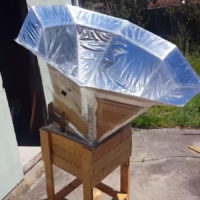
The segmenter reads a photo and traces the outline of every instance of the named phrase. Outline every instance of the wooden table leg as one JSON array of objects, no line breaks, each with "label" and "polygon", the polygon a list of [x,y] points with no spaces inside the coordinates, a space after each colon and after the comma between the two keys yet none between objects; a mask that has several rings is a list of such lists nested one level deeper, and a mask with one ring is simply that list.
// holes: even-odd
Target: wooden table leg
[{"label": "wooden table leg", "polygon": [[89,178],[88,176],[87,180],[84,180],[83,183],[83,188],[84,200],[93,200],[93,188],[91,184],[90,180],[88,180]]},{"label": "wooden table leg", "polygon": [[127,161],[123,164],[121,166],[121,193],[127,194],[128,198],[127,200],[131,199],[130,198],[130,160]]},{"label": "wooden table leg", "polygon": [[50,136],[48,132],[44,131],[40,131],[41,144],[42,150],[43,159],[44,163],[45,171],[46,180],[47,194],[48,200],[55,200],[55,192],[54,185],[53,170],[53,166],[52,164],[50,142],[51,144],[50,137]]}]

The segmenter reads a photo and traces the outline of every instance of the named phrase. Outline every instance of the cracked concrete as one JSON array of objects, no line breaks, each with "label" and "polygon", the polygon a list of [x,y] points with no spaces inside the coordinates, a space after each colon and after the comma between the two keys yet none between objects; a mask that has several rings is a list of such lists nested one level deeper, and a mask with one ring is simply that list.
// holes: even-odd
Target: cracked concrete
[{"label": "cracked concrete", "polygon": [[171,157],[191,157],[189,156],[199,157],[198,154],[188,149],[188,146],[191,145],[198,147],[200,147],[200,130],[190,129],[192,130],[184,129],[153,129],[149,130],[134,130],[133,141],[133,142],[132,161],[141,161]]},{"label": "cracked concrete", "polygon": [[[200,191],[199,187],[200,179],[200,155],[186,148],[190,145],[193,145],[200,148],[200,130],[163,129],[155,129],[153,130],[134,130],[133,139],[133,148],[131,160],[131,196],[130,200],[168,200],[172,199],[177,200],[200,200]],[[7,199],[14,200],[23,200],[27,199],[32,200],[41,200],[46,198],[45,182],[44,171],[35,182],[24,190],[20,192],[20,194],[15,191],[7,197]],[[67,173],[55,168],[56,189],[60,188],[74,178]],[[119,169],[116,169],[113,173],[106,178],[104,182],[117,189],[119,189]],[[70,200],[82,200],[82,188],[81,186],[66,199]],[[102,200],[107,200],[112,199],[105,195]],[[41,160],[40,165],[42,165]]]},{"label": "cracked concrete", "polygon": [[180,200],[200,200],[200,190],[198,187],[198,183],[200,183],[200,155],[188,149],[189,144],[200,148],[200,130],[163,129],[154,129],[152,130],[146,130],[136,131],[133,136],[133,140],[132,165],[133,166],[131,171],[132,177],[131,191],[133,200],[167,200],[171,199]]}]

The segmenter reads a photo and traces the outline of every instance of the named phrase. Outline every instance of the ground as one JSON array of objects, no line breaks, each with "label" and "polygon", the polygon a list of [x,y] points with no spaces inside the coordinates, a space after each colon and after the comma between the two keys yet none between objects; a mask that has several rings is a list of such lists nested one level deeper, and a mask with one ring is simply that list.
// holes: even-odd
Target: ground
[{"label": "ground", "polygon": [[[151,130],[134,130],[133,139],[133,145],[131,161],[131,196],[130,200],[167,200],[171,199],[180,200],[200,200],[200,195],[199,185],[200,181],[200,155],[186,148],[190,145],[193,145],[200,148],[200,130],[172,129],[153,129]],[[42,200],[46,198],[45,180],[43,164],[41,160],[32,170],[27,173],[25,179],[6,199],[15,200]],[[67,183],[74,178],[73,177],[57,168],[54,168],[57,189],[62,187],[62,186]],[[110,176],[105,179],[105,182],[111,186],[118,188],[119,184],[119,169],[116,169]],[[82,187],[80,187],[67,198],[69,200],[82,200]],[[109,200],[110,198],[104,195],[103,198],[98,198],[104,200]]]}]

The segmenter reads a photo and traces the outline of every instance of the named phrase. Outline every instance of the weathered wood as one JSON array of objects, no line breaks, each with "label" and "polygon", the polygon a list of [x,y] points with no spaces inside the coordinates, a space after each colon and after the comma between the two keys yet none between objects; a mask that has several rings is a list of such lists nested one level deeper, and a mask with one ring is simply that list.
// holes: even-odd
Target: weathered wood
[{"label": "weathered wood", "polygon": [[[110,151],[107,152],[103,157],[93,164],[93,172],[95,173],[102,169],[103,168],[105,168],[105,163],[108,163],[106,162],[113,160],[111,159],[115,159],[115,158],[120,156],[124,152],[130,151],[131,143],[131,137],[128,138]],[[125,157],[127,157],[126,155]]]},{"label": "weathered wood", "polygon": [[48,200],[55,200],[54,180],[53,175],[52,159],[51,154],[52,156],[51,147],[50,133],[42,130],[39,132],[41,133],[40,135],[41,141],[42,155],[44,162],[45,171],[46,179],[47,192]]},{"label": "weathered wood", "polygon": [[93,186],[91,182],[90,178],[85,176],[84,180],[83,181],[83,192],[84,200],[93,200]]},{"label": "weathered wood", "polygon": [[95,187],[104,192],[110,196],[114,198],[116,198],[118,193],[118,191],[117,191],[105,184],[101,182],[100,183],[95,186]]},{"label": "weathered wood", "polygon": [[37,98],[37,94],[35,90],[33,93],[32,111],[31,112],[30,126],[31,132],[32,130],[34,125],[35,117],[36,110]]},{"label": "weathered wood", "polygon": [[120,193],[118,194],[117,195],[117,200],[129,200],[128,196],[129,195]]},{"label": "weathered wood", "polygon": [[123,193],[128,194],[127,199],[128,200],[130,199],[129,193],[130,187],[130,163],[129,158],[126,162],[121,165],[121,170],[120,168],[121,174],[121,179],[120,183],[121,187],[121,193]]},{"label": "weathered wood", "polygon": [[48,66],[48,67],[50,74],[51,79],[53,88],[54,89],[54,93],[64,101],[68,102],[68,105],[73,108],[76,112],[81,114],[81,98],[80,87],[75,83],[67,77],[63,75],[64,74],[60,72],[54,68],[49,65]]},{"label": "weathered wood", "polygon": [[100,190],[96,188],[94,188],[93,191],[93,200],[103,200],[104,194],[106,193],[104,193]]},{"label": "weathered wood", "polygon": [[188,146],[188,148],[198,153],[200,153],[200,149],[196,147],[192,146]]},{"label": "weathered wood", "polygon": [[56,122],[59,126],[59,131],[61,132],[65,132],[66,130],[67,122],[65,118],[65,112],[61,113],[62,114],[57,114],[55,111],[55,109],[52,101],[49,105],[48,103],[48,124],[50,124],[54,122]]},{"label": "weathered wood", "polygon": [[64,136],[57,134],[53,133],[55,134],[51,134],[51,137],[50,135],[52,142],[52,144],[58,145],[59,146],[66,150],[75,154],[79,154],[83,152],[84,153],[90,153],[90,150],[83,145],[76,141],[69,138],[67,138]]},{"label": "weathered wood", "polygon": [[77,113],[69,106],[65,103],[59,98],[54,94],[54,100],[55,110],[58,114],[65,113],[65,120],[71,122],[82,134],[87,136],[88,130],[88,125],[86,121]]},{"label": "weathered wood", "polygon": [[88,88],[88,90],[92,91],[97,98],[105,99],[106,100],[110,100],[115,102],[124,103],[129,105],[133,105],[141,107],[148,107],[148,108],[154,105],[158,105],[158,104],[162,105],[164,104],[154,101],[147,99],[149,100],[140,97],[127,95],[126,94],[118,93],[112,91],[102,90],[104,89],[92,88]]},{"label": "weathered wood", "polygon": [[123,200],[128,200],[128,195],[126,194],[120,193],[107,185],[101,182],[99,184],[95,186],[97,188],[110,196],[114,198],[112,199]]},{"label": "weathered wood", "polygon": [[77,84],[76,84],[68,78],[66,77],[61,73],[49,65],[48,65],[53,88],[54,89],[54,93],[53,95],[54,99],[54,103],[55,109],[58,114],[65,112],[65,118],[66,120],[71,122],[81,133],[86,134],[87,134],[88,130],[88,125],[86,121],[81,117],[82,111],[81,104],[82,106],[80,89]]},{"label": "weathered wood", "polygon": [[112,130],[114,128],[122,124],[128,120],[131,119],[132,121],[133,116],[137,115],[140,111],[144,109],[143,107],[136,106],[125,104],[120,103],[108,100],[98,99],[97,101],[98,105],[97,112],[97,137],[100,138],[107,132]]},{"label": "weathered wood", "polygon": [[76,154],[71,151],[67,151],[67,150],[57,145],[54,145],[53,143],[52,147],[52,151],[55,156],[58,156],[63,159],[67,161],[68,161],[74,165],[78,168],[80,168],[82,164],[82,163],[81,159],[77,159],[80,158],[79,155],[80,154]]},{"label": "weathered wood", "polygon": [[75,166],[67,161],[55,155],[52,156],[53,160],[53,164],[54,164],[60,168],[68,172],[77,177],[81,179],[83,178],[83,171],[79,168]]},{"label": "weathered wood", "polygon": [[108,162],[107,163],[106,167],[99,171],[93,175],[94,179],[93,177],[93,185],[95,185],[99,183],[101,181],[109,174],[115,169],[128,158],[126,157],[131,155],[131,154],[129,150],[127,151],[122,152],[123,154],[119,156],[115,157],[115,158]]},{"label": "weathered wood", "polygon": [[[131,130],[131,126],[129,125],[127,125],[127,126],[117,131],[113,136],[109,138],[104,142],[93,150],[93,162],[95,162],[104,156],[114,148],[117,146],[124,140],[131,136],[132,132]],[[118,134],[119,133],[121,134]]]},{"label": "weathered wood", "polygon": [[[125,193],[128,200],[129,186],[129,174],[127,170],[127,161],[129,160],[131,153],[132,147],[131,126],[126,126],[125,128],[121,129],[115,134],[96,147],[87,146],[68,138],[55,133],[49,130],[41,130],[41,138],[42,150],[44,158],[45,165],[47,186],[48,196],[50,200],[60,200],[66,195],[73,191],[75,187],[83,183],[83,190],[84,200],[93,200],[93,188],[96,187],[109,195],[113,196],[118,199],[123,200],[124,195]],[[70,173],[78,178],[71,183],[55,195],[54,187],[52,167],[52,163],[64,170]],[[121,177],[121,184],[123,184],[120,192],[116,191],[100,182],[107,176],[116,168],[121,165]],[[98,195],[98,199],[102,195]],[[118,198],[117,194],[120,195]],[[125,190],[127,193],[126,195]]]},{"label": "weathered wood", "polygon": [[54,104],[55,110],[58,114],[65,113],[65,119],[70,122],[69,125],[74,131],[74,135],[77,132],[74,127],[82,134],[82,136],[90,140],[94,144],[102,142],[106,138],[111,135],[119,129],[123,127],[132,121],[136,117],[140,114],[144,113],[149,107],[157,103],[147,100],[135,97],[113,92],[81,86],[74,82],[69,78],[59,71],[55,69],[49,65],[49,70],[53,86],[54,92],[53,94],[54,98]]},{"label": "weathered wood", "polygon": [[74,180],[62,189],[56,194],[55,199],[58,200],[65,199],[63,198],[69,194],[83,183],[82,182],[80,179],[77,178]]}]

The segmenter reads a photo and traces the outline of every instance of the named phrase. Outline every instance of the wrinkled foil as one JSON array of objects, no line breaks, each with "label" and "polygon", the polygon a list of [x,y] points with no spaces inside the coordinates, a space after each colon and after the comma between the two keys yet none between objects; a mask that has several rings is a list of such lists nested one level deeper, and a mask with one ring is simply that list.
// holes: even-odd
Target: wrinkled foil
[{"label": "wrinkled foil", "polygon": [[51,6],[37,6],[30,9],[16,41],[20,44],[33,52],[33,53],[42,57],[53,66],[81,86],[91,87],[139,97],[177,106],[183,106],[193,97],[200,92],[200,80],[187,61],[175,45],[161,38],[154,34],[127,21],[76,7],[65,5],[55,5]]}]

